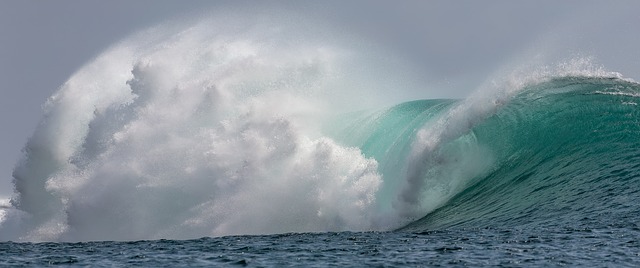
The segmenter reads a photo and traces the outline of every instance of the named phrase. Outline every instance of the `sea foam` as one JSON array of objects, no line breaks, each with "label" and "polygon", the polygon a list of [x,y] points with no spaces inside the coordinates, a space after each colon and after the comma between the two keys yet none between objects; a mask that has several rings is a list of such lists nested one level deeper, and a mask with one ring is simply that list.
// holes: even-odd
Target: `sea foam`
[{"label": "sea foam", "polygon": [[[26,155],[13,172],[18,195],[11,201],[22,213],[19,231],[0,229],[0,238],[15,240],[128,240],[162,238],[188,238],[237,234],[356,230],[371,230],[375,213],[375,194],[382,180],[376,161],[363,155],[359,149],[340,145],[319,131],[326,115],[344,109],[342,97],[356,93],[358,86],[350,80],[358,72],[349,53],[329,42],[312,42],[271,23],[253,24],[242,22],[229,29],[230,22],[218,19],[201,21],[185,27],[161,27],[141,33],[114,46],[77,72],[44,105],[44,117],[25,148]],[[349,105],[353,108],[365,103],[367,98],[362,95],[361,102]]]}]

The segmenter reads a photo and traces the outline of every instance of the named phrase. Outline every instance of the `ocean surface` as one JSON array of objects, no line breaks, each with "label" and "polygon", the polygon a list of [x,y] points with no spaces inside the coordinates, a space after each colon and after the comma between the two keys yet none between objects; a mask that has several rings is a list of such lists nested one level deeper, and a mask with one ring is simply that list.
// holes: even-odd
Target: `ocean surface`
[{"label": "ocean surface", "polygon": [[265,26],[212,30],[210,21],[184,28],[157,28],[119,42],[74,74],[44,105],[44,115],[13,174],[16,195],[0,206],[0,265],[145,266],[406,266],[640,266],[640,84],[582,59],[503,75],[478,88],[465,99],[412,99],[389,71],[360,68],[371,65],[376,51],[359,57],[324,39],[301,39],[282,30]]},{"label": "ocean surface", "polygon": [[636,267],[640,261],[639,236],[638,228],[609,223],[597,228],[581,226],[581,229],[563,228],[550,229],[546,228],[532,229],[510,228],[453,228],[446,230],[414,233],[408,232],[369,232],[311,233],[248,236],[233,236],[187,240],[162,240],[126,242],[28,243],[0,242],[0,266],[81,266],[104,267],[140,266],[155,267],[204,266],[240,266],[263,267],[302,266],[309,267],[344,266],[351,267],[374,266],[431,266],[466,267],[470,266],[529,267],[583,266],[594,267]]}]

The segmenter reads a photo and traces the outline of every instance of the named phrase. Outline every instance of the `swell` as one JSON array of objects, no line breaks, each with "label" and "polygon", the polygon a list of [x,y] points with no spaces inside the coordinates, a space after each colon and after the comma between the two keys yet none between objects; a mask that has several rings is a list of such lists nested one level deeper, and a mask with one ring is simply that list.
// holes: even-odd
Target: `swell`
[{"label": "swell", "polygon": [[424,217],[406,226],[405,230],[420,231],[452,227],[482,227],[567,225],[586,224],[609,219],[620,219],[628,223],[635,222],[634,212],[638,211],[640,176],[640,111],[637,105],[640,86],[636,83],[613,78],[582,77],[566,76],[526,87],[505,106],[472,129],[478,143],[490,150],[495,160],[488,174],[474,179],[469,186],[449,200],[446,204]]}]

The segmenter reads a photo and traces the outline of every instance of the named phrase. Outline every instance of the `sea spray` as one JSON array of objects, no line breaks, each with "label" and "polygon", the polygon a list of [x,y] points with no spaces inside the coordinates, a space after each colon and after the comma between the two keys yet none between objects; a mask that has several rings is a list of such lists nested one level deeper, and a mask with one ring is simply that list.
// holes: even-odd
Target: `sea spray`
[{"label": "sea spray", "polygon": [[343,146],[317,132],[326,113],[344,109],[331,102],[336,92],[347,91],[344,95],[354,94],[355,88],[335,88],[354,84],[344,74],[345,51],[324,42],[309,44],[288,36],[272,25],[251,26],[240,32],[217,31],[209,20],[170,34],[141,34],[114,46],[75,74],[46,103],[44,117],[25,149],[26,155],[14,171],[17,195],[11,203],[25,215],[20,217],[20,231],[9,230],[7,220],[0,231],[2,239],[35,241],[48,240],[129,240],[159,238],[189,238],[221,235],[319,231],[372,230],[375,213],[375,196],[382,179],[375,160],[365,156],[356,148]]},{"label": "sea spray", "polygon": [[[296,232],[391,230],[410,223],[425,226],[411,222],[426,215],[437,215],[451,202],[510,167],[520,152],[509,154],[514,142],[502,134],[520,130],[502,122],[499,117],[526,110],[526,100],[575,91],[574,87],[549,83],[558,79],[579,85],[614,81],[587,94],[637,97],[636,84],[579,59],[555,68],[536,68],[524,75],[521,71],[498,81],[491,80],[466,100],[418,100],[388,106],[412,89],[400,84],[394,71],[374,72],[389,62],[380,62],[376,51],[351,51],[338,40],[309,35],[308,28],[285,29],[282,24],[239,22],[243,27],[218,27],[236,23],[220,19],[182,27],[160,27],[134,36],[112,47],[76,73],[45,103],[43,120],[25,147],[25,156],[13,172],[16,194],[10,208],[3,208],[0,224],[0,240],[38,241],[131,240]],[[494,133],[497,143],[487,139],[486,124],[503,131]],[[625,106],[638,102],[628,99]]]}]

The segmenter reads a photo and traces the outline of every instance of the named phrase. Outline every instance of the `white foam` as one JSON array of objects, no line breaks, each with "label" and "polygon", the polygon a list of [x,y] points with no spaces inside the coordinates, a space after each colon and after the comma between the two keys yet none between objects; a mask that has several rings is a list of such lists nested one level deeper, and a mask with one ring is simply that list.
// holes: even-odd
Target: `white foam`
[{"label": "white foam", "polygon": [[1,226],[5,219],[7,213],[6,210],[10,208],[10,199],[2,198],[0,198],[0,226]]},{"label": "white foam", "polygon": [[[356,148],[344,147],[318,132],[325,114],[340,111],[343,95],[366,96],[353,92],[338,94],[354,83],[348,80],[361,69],[350,54],[319,37],[312,42],[291,37],[280,28],[265,24],[244,24],[245,30],[227,29],[228,22],[219,19],[205,21],[180,30],[161,29],[138,35],[113,47],[76,73],[46,102],[44,118],[27,145],[27,155],[14,171],[20,209],[26,213],[16,217],[18,230],[0,227],[0,238],[31,241],[54,240],[127,240],[161,238],[189,238],[218,235],[375,229],[375,196],[382,179],[375,160],[366,157]],[[367,101],[351,102],[349,109],[356,109]],[[367,83],[359,83],[364,89],[371,90]]]}]

